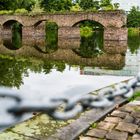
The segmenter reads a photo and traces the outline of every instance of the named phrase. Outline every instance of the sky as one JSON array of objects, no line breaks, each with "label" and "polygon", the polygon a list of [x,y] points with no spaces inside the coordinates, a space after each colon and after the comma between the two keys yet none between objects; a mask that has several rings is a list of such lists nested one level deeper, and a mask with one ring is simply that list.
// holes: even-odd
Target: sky
[{"label": "sky", "polygon": [[121,3],[120,4],[120,8],[125,10],[128,11],[129,11],[132,6],[139,6],[140,8],[140,0],[113,0],[113,2]]}]

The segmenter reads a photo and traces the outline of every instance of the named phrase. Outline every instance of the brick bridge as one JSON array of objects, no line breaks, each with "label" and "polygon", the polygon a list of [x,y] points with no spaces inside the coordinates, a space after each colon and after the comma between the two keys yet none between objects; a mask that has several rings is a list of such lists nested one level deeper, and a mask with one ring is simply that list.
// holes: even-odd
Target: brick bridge
[{"label": "brick bridge", "polygon": [[48,14],[31,16],[27,15],[0,15],[0,35],[7,35],[11,33],[11,27],[14,22],[19,22],[22,26],[22,35],[27,37],[28,36],[40,36],[45,35],[45,26],[44,26],[46,21],[50,21],[55,22],[58,26],[59,27],[58,32],[58,36],[61,37],[66,37],[71,38],[76,37],[80,37],[80,30],[78,26],[79,23],[83,21],[94,21],[101,24],[104,28],[104,39],[107,40],[127,40],[127,28],[125,27],[126,23],[126,16],[124,12],[119,10],[117,11],[106,11],[82,13],[81,12],[75,13],[55,14]]}]

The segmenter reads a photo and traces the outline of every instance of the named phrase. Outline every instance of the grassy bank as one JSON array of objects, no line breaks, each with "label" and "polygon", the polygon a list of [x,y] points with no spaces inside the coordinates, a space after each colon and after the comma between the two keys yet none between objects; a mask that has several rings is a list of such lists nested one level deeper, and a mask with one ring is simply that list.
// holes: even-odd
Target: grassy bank
[{"label": "grassy bank", "polygon": [[131,35],[136,35],[140,34],[140,28],[128,28],[128,34]]}]

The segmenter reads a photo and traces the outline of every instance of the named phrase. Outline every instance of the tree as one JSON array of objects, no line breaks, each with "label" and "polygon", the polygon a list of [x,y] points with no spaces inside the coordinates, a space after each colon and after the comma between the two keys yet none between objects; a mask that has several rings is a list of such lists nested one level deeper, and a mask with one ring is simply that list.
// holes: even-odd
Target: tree
[{"label": "tree", "polygon": [[120,5],[119,3],[114,3],[114,8],[115,10],[119,9]]},{"label": "tree", "polygon": [[23,8],[29,11],[30,9],[31,11],[31,7],[35,4],[35,0],[13,0],[15,1],[9,0],[0,0],[0,10],[14,10]]},{"label": "tree", "polygon": [[72,0],[41,0],[41,5],[44,9],[44,10],[48,12],[59,11],[69,11],[71,8],[72,4]]},{"label": "tree", "polygon": [[100,3],[100,5],[101,9],[106,10],[113,10],[113,7],[112,0],[101,0]]},{"label": "tree", "polygon": [[133,6],[130,11],[130,12],[127,17],[127,26],[130,27],[140,27],[140,8],[138,7]]},{"label": "tree", "polygon": [[41,6],[40,0],[36,0],[35,4],[32,6],[31,12],[34,13],[39,13],[44,12],[43,8]]},{"label": "tree", "polygon": [[85,10],[89,10],[93,9],[94,10],[98,10],[100,8],[99,5],[99,1],[95,0],[79,0],[79,4],[82,9]]},{"label": "tree", "polygon": [[12,1],[10,0],[0,0],[0,10],[10,10],[11,9]]}]

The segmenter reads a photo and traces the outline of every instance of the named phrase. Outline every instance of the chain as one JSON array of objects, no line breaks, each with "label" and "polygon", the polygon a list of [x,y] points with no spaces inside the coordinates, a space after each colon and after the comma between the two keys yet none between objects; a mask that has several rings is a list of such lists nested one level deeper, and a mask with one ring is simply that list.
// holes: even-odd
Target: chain
[{"label": "chain", "polygon": [[[4,118],[4,115],[9,117],[9,119],[4,121],[5,120],[3,118],[1,122],[0,120],[0,127],[3,127],[11,125],[19,121],[25,113],[32,112],[43,112],[47,114],[55,119],[62,120],[67,120],[73,118],[78,115],[78,114],[83,112],[88,109],[93,108],[100,108],[102,109],[109,106],[113,105],[117,97],[122,97],[120,98],[126,99],[132,97],[134,93],[135,88],[140,86],[140,72],[136,77],[132,79],[125,83],[121,83],[116,85],[113,87],[106,88],[102,90],[99,91],[97,95],[90,94],[90,93],[83,96],[78,96],[71,98],[66,97],[48,98],[42,98],[44,99],[40,101],[38,100],[25,100],[19,93],[19,91],[6,88],[0,88],[0,103],[3,102],[1,106],[0,112],[1,114],[0,115]],[[6,104],[5,99],[9,99],[7,103]],[[1,110],[4,108],[3,112]]]}]

